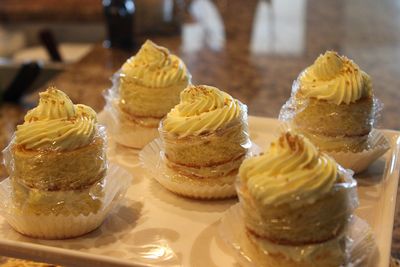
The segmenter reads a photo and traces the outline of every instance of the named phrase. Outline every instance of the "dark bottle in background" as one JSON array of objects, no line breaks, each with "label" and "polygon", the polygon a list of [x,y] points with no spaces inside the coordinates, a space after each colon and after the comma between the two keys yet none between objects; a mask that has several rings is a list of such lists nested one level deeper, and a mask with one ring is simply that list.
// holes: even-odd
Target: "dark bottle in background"
[{"label": "dark bottle in background", "polygon": [[135,50],[137,46],[134,29],[135,17],[136,6],[134,0],[103,0],[103,6],[106,23],[108,37],[105,43],[105,47],[119,48],[129,50]]}]

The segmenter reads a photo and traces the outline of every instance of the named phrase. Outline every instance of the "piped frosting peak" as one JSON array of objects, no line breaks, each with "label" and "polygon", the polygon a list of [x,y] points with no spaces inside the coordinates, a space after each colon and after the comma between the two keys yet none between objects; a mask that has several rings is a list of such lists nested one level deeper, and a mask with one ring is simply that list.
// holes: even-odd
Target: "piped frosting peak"
[{"label": "piped frosting peak", "polygon": [[127,60],[127,61],[122,67],[122,74],[123,78],[122,83],[125,79],[129,80],[132,79],[139,84],[150,87],[167,87],[182,82],[186,82],[191,78],[184,63],[176,56],[170,53],[168,49],[157,45],[148,39],[142,46],[136,55]]},{"label": "piped frosting peak", "polygon": [[264,205],[280,206],[284,204],[297,205],[310,204],[321,198],[331,191],[332,187],[338,180],[337,163],[328,156],[320,152],[309,140],[302,136],[289,132],[282,134],[279,138],[272,143],[266,153],[252,158],[246,159],[242,164],[239,171],[239,175],[242,183],[244,183],[253,197]]},{"label": "piped frosting peak", "polygon": [[300,77],[300,94],[307,98],[315,98],[321,100],[325,100],[337,104],[349,104],[372,94],[372,88],[370,78],[367,74],[360,69],[358,65],[351,60],[344,56],[339,55],[333,51],[328,51],[324,54],[319,56],[312,65],[305,70]]},{"label": "piped frosting peak", "polygon": [[17,126],[16,135],[16,143],[22,146],[26,149],[41,150],[72,150],[87,145],[92,141],[96,131],[96,127],[97,117],[95,111],[88,106],[79,104],[74,105],[68,96],[63,92],[52,87],[41,93],[38,106],[29,111],[25,116],[23,124]]}]

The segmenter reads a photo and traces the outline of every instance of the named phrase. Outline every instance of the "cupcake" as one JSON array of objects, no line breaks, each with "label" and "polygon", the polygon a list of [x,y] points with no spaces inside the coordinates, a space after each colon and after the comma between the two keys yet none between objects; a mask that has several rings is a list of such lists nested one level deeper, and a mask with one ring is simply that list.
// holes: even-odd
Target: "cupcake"
[{"label": "cupcake", "polygon": [[[226,93],[214,87],[202,85],[196,86],[190,84],[181,94],[181,102],[171,110],[160,124],[159,129],[164,151],[164,160],[168,168],[180,176],[182,185],[198,184],[199,188],[203,185],[210,185],[221,186],[228,185],[230,191],[224,197],[235,195],[233,183],[239,167],[246,156],[251,143],[248,134],[247,107]],[[214,198],[223,197],[212,192],[206,192],[199,198]],[[179,190],[174,188],[174,193],[196,197]]]},{"label": "cupcake", "polygon": [[8,153],[5,164],[10,175],[14,211],[24,222],[19,222],[21,226],[12,225],[17,231],[30,236],[45,238],[70,237],[81,235],[92,230],[101,224],[101,220],[87,222],[92,226],[88,228],[85,224],[71,230],[69,225],[70,221],[64,221],[65,225],[57,225],[64,233],[46,232],[46,229],[51,229],[52,225],[41,225],[29,224],[29,220],[36,216],[87,216],[91,214],[97,214],[103,207],[102,199],[104,195],[103,188],[107,169],[106,148],[104,129],[97,124],[96,114],[90,107],[80,104],[74,105],[65,93],[54,88],[50,88],[46,91],[41,93],[38,106],[27,113],[22,125],[18,125],[13,139],[8,148]]},{"label": "cupcake", "polygon": [[293,124],[301,133],[307,137],[316,145],[321,149],[325,151],[342,151],[359,152],[369,148],[368,137],[372,129],[374,118],[374,100],[370,76],[363,71],[351,60],[332,51],[328,51],[324,54],[319,56],[313,64],[300,74],[298,80],[294,83],[292,97],[292,103],[288,103],[281,112],[280,118],[285,118],[287,115],[287,105],[290,105],[290,112],[294,112],[293,117]]},{"label": "cupcake", "polygon": [[239,174],[239,181],[237,188],[249,240],[260,250],[264,252],[267,261],[277,263],[270,266],[338,266],[345,262],[346,256],[345,231],[354,209],[357,204],[356,187],[356,181],[348,174],[330,157],[322,153],[305,137],[287,132],[273,142],[266,153],[252,158],[246,159],[240,167]]},{"label": "cupcake", "polygon": [[136,55],[127,60],[123,65],[115,80],[114,86],[107,95],[108,108],[111,112],[112,118],[112,122],[108,125],[116,142],[129,147],[137,148],[141,148],[149,142],[158,136],[157,128],[161,119],[179,102],[179,94],[190,82],[191,77],[186,68],[185,64],[176,56],[170,53],[166,48],[156,45],[151,41],[147,40],[142,46]]}]

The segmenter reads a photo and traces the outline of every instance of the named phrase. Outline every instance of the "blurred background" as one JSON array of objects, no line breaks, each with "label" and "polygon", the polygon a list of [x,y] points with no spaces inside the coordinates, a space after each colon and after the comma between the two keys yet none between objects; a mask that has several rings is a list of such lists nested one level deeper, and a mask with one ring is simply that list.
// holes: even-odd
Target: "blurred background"
[{"label": "blurred background", "polygon": [[[92,93],[90,97],[76,97],[79,101],[92,106],[99,112],[103,105],[101,91],[107,88],[110,75],[149,38],[161,45],[165,46],[184,60],[193,76],[193,82],[217,86],[248,104],[252,115],[276,117],[280,108],[290,94],[292,82],[304,68],[311,64],[320,53],[332,49],[351,58],[365,71],[372,76],[375,93],[385,105],[379,126],[385,128],[400,129],[400,121],[395,119],[400,110],[397,104],[400,72],[400,1],[394,0],[334,0],[165,0],[0,0],[0,95],[4,102],[11,102],[27,108],[35,102],[19,101],[31,92],[41,90],[46,84],[62,85],[72,96]],[[79,89],[79,80],[92,85]],[[101,82],[95,84],[93,79],[96,75]],[[73,68],[80,71],[72,75]],[[91,69],[81,67],[89,64]],[[71,82],[66,84],[68,78]]]},{"label": "blurred background", "polygon": [[[165,47],[182,58],[193,76],[193,82],[217,86],[249,105],[249,115],[276,117],[281,107],[290,95],[291,85],[301,71],[313,62],[319,54],[332,49],[352,59],[371,76],[375,93],[384,105],[378,127],[399,130],[400,46],[400,1],[394,0],[190,0],[0,0],[0,144],[2,148],[6,145],[16,126],[22,119],[27,109],[36,103],[37,93],[49,85],[55,85],[69,94],[73,101],[89,105],[99,112],[105,104],[101,93],[111,85],[109,78],[127,58],[133,55],[147,37]],[[395,234],[392,253],[395,257],[400,255],[400,220],[395,221]]]},{"label": "blurred background", "polygon": [[[108,36],[108,29],[114,34],[131,36],[132,39],[137,39],[141,36],[156,34],[162,34],[166,35],[179,34],[185,6],[184,1],[166,0],[138,0],[134,1],[90,0],[81,1],[75,0],[45,0],[33,1],[21,0],[13,1],[0,1],[0,55],[2,67],[0,71],[0,87],[7,87],[12,80],[12,70],[25,62],[34,60],[40,64],[43,72],[33,86],[38,87],[69,64],[78,61],[91,50],[94,44],[104,43]],[[6,71],[7,64],[10,69]]]}]

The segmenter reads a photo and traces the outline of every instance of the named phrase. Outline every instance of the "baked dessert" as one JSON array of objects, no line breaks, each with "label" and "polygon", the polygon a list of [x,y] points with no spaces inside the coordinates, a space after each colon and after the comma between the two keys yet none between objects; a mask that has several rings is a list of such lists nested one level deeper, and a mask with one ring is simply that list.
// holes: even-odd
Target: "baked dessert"
[{"label": "baked dessert", "polygon": [[[233,184],[239,167],[246,155],[251,144],[248,133],[247,107],[226,93],[214,87],[203,85],[189,85],[181,94],[181,102],[171,110],[160,124],[160,134],[163,144],[165,162],[168,168],[181,175],[181,183],[186,184],[200,183],[207,184],[224,185],[228,184],[232,186],[231,196],[235,194]],[[217,197],[210,194],[210,198]],[[185,194],[175,190],[176,193]]]},{"label": "baked dessert", "polygon": [[[104,128],[98,126],[96,113],[89,107],[81,104],[74,105],[65,93],[54,88],[50,88],[40,94],[40,98],[38,106],[28,112],[24,119],[24,123],[17,126],[14,138],[8,148],[9,154],[6,160],[6,166],[10,176],[12,191],[12,201],[19,214],[26,216],[44,216],[53,215],[74,216],[96,214],[102,206],[104,179],[107,171],[106,148]],[[30,235],[29,229],[24,234]],[[98,226],[102,222],[96,222]]]},{"label": "baked dessert", "polygon": [[301,73],[297,81],[295,81],[292,94],[293,102],[292,108],[294,109],[293,124],[296,128],[322,150],[327,151],[344,151],[359,152],[368,148],[368,137],[371,131],[374,120],[374,100],[372,87],[370,77],[363,71],[351,60],[332,51],[328,51],[324,54],[319,56],[313,64]]},{"label": "baked dessert", "polygon": [[[356,189],[356,181],[342,169],[338,165],[332,158],[320,152],[307,138],[287,131],[271,144],[266,153],[252,158],[246,159],[240,167],[237,189],[248,237],[261,251],[266,251],[265,256],[269,262],[280,263],[272,266],[338,266],[345,262],[345,252],[344,232],[357,202]],[[301,249],[309,246],[313,247],[306,253]]]},{"label": "baked dessert", "polygon": [[244,243],[251,254],[251,256],[258,264],[254,266],[279,267],[338,267],[347,266],[342,264],[348,261],[348,247],[345,236],[339,236],[323,243],[300,245],[296,246],[282,245],[272,242],[264,238],[247,233],[245,237],[247,238]]},{"label": "baked dessert", "polygon": [[136,55],[127,60],[122,67],[115,88],[116,92],[110,93],[108,97],[111,107],[114,112],[114,118],[117,122],[113,135],[117,142],[123,145],[136,148],[141,148],[150,141],[158,136],[157,128],[160,121],[179,101],[179,94],[190,82],[191,77],[186,68],[185,64],[176,56],[170,53],[166,48],[157,45],[148,39],[142,46]]}]

